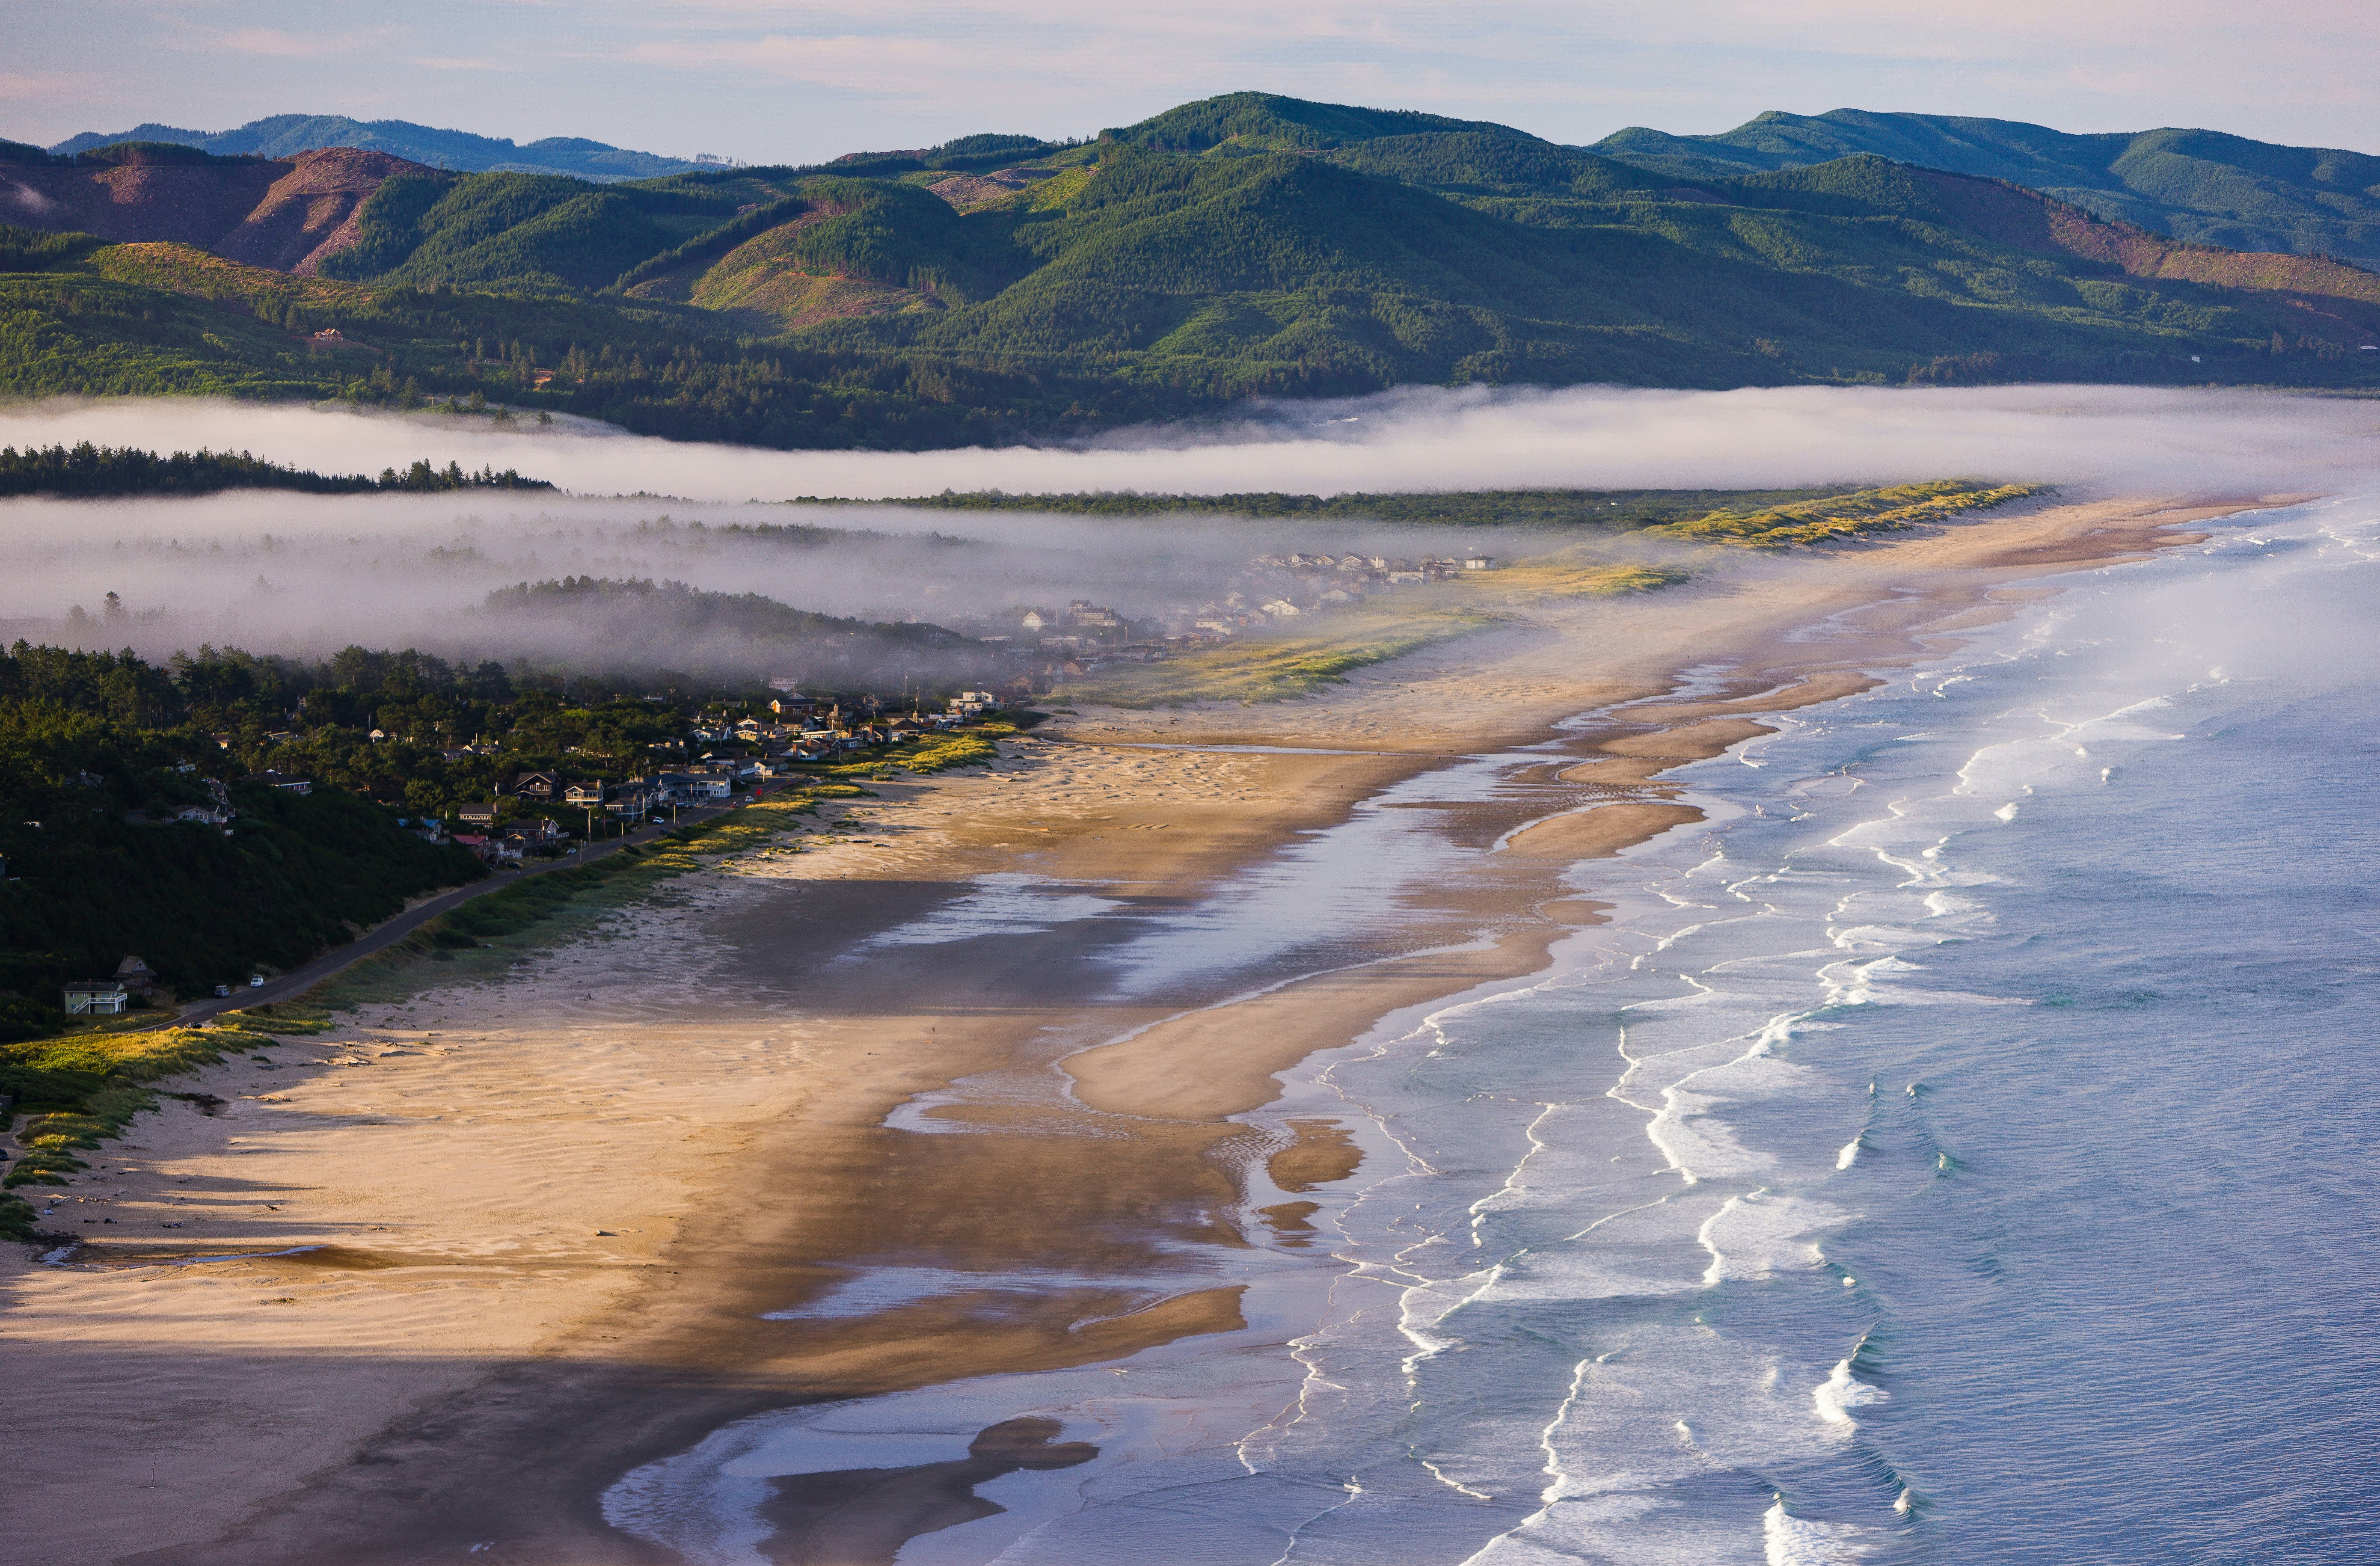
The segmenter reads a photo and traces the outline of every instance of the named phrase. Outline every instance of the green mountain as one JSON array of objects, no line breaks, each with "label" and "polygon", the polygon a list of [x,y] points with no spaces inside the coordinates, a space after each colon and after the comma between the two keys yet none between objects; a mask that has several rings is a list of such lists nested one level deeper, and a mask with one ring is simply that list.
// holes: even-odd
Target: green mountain
[{"label": "green mountain", "polygon": [[580,138],[546,138],[526,144],[395,120],[362,122],[345,115],[286,115],[266,116],[228,131],[204,132],[151,123],[116,134],[81,133],[48,149],[54,153],[69,154],[125,141],[180,143],[220,154],[256,154],[280,160],[311,148],[340,147],[376,151],[433,167],[464,171],[565,175],[595,181],[618,181],[663,176],[705,166],[687,160],[627,150]]},{"label": "green mountain", "polygon": [[1707,178],[1806,166],[1866,152],[1902,163],[2022,184],[2112,221],[2123,221],[2191,241],[2240,249],[2331,255],[2370,266],[2380,263],[2380,157],[2348,151],[2277,145],[2204,129],[2166,128],[2135,133],[2072,134],[2015,121],[1844,109],[1812,117],[1768,112],[1732,130],[1714,136],[1677,136],[1641,127],[1624,129],[1594,145],[1593,152],[1651,172],[1678,177]]},{"label": "green mountain", "polygon": [[[1401,384],[1611,382],[1667,386],[2029,381],[2380,387],[2380,276],[2327,259],[2189,244],[2012,184],[1858,153],[1807,166],[1711,176],[1654,170],[1490,125],[1242,94],[1185,106],[1075,146],[994,136],[814,167],[701,171],[605,187],[555,176],[400,169],[384,176],[298,277],[178,246],[0,237],[0,392],[209,391],[402,403],[481,397],[604,419],[647,432],[788,446],[913,446],[1022,439],[1215,409],[1249,396],[1355,395]],[[160,203],[211,170],[140,165]],[[23,170],[67,188],[89,171]]]}]

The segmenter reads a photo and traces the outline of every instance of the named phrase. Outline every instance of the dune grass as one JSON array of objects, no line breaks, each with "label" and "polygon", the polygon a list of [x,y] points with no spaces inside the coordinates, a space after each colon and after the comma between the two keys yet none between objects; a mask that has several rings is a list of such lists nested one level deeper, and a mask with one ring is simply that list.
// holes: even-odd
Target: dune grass
[{"label": "dune grass", "polygon": [[1109,670],[1064,689],[1071,699],[1142,710],[1206,700],[1255,704],[1293,698],[1344,679],[1348,673],[1465,635],[1495,622],[1494,616],[1411,602],[1363,607],[1317,618],[1311,629],[1280,630],[1178,656],[1157,663]]},{"label": "dune grass", "polygon": [[[796,851],[799,844],[783,840],[801,818],[814,813],[816,799],[863,796],[867,791],[848,783],[828,783],[749,804],[576,866],[523,877],[425,923],[401,940],[275,1008],[253,1026],[273,1029],[279,1020],[327,1022],[334,1013],[413,992],[426,980],[415,966],[423,961],[454,962],[485,951],[507,965],[533,939],[550,941],[558,921],[582,925],[651,893],[668,880],[760,848]],[[442,983],[473,971],[438,973]]]},{"label": "dune grass", "polygon": [[932,732],[853,760],[799,764],[808,775],[832,780],[881,779],[901,771],[925,776],[957,768],[987,765],[1000,758],[996,741],[1012,737],[1042,720],[1043,714],[1023,710],[994,714],[962,730]]},{"label": "dune grass", "polygon": [[1722,509],[1646,529],[1656,535],[1767,549],[1781,549],[1908,528],[1945,520],[1962,512],[1981,510],[2048,492],[2050,486],[2033,484],[1986,485],[1976,481],[1946,480],[1875,489],[1739,512]]},{"label": "dune grass", "polygon": [[[76,1155],[116,1135],[140,1113],[155,1106],[157,1092],[149,1085],[164,1077],[222,1061],[226,1055],[268,1046],[272,1039],[247,1029],[222,1026],[132,1032],[85,1032],[0,1047],[0,1090],[17,1100],[10,1115],[26,1117],[17,1135],[26,1153],[7,1165],[0,1188],[67,1184],[67,1175],[89,1167]],[[34,1210],[19,1197],[0,1194],[0,1238],[33,1239]]]},{"label": "dune grass", "polygon": [[1218,700],[1255,704],[1297,698],[1345,679],[1350,673],[1474,633],[1506,619],[1508,610],[1529,601],[1556,597],[1603,596],[1649,590],[1685,579],[1685,572],[1601,561],[1568,550],[1489,574],[1486,573],[1321,614],[1296,628],[1278,627],[1232,642],[1146,665],[1101,671],[1096,677],[1064,687],[1074,699],[1135,710]]}]

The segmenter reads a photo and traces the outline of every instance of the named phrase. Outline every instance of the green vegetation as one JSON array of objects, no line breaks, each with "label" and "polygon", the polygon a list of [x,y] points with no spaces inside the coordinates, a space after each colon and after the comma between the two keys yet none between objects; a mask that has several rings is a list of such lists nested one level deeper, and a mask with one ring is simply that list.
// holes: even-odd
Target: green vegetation
[{"label": "green vegetation", "polygon": [[1130,516],[1210,515],[1254,518],[1379,521],[1445,526],[1642,528],[1697,518],[1724,510],[1763,509],[1865,492],[1852,485],[1767,491],[1608,491],[1584,490],[1353,492],[1327,497],[1273,492],[1196,495],[1104,492],[1063,494],[953,493],[883,501],[843,501],[801,497],[801,504]]},{"label": "green vegetation", "polygon": [[43,272],[72,266],[101,247],[104,242],[91,235],[75,232],[47,232],[0,224],[0,273]]},{"label": "green vegetation", "polygon": [[1397,658],[1492,625],[1492,616],[1401,605],[1354,610],[1328,617],[1313,630],[1255,637],[1183,655],[1158,664],[1105,671],[1094,678],[1065,687],[1070,699],[1139,710],[1215,700],[1256,704],[1293,698],[1342,680],[1354,669]]},{"label": "green vegetation", "polygon": [[191,719],[240,710],[240,700],[193,702],[193,685],[220,698],[239,667],[221,655],[189,662],[179,679],[132,656],[70,652],[19,645],[0,659],[0,848],[8,879],[0,883],[0,1039],[33,1037],[63,1026],[60,988],[70,981],[107,978],[127,953],[144,957],[164,985],[186,994],[298,965],[434,887],[464,883],[485,873],[468,853],[423,842],[368,801],[328,788],[304,795],[247,779],[237,759]]},{"label": "green vegetation", "polygon": [[1953,480],[1855,492],[1833,497],[1714,510],[1701,516],[1678,520],[1650,529],[1664,536],[1742,544],[1766,549],[1781,549],[1877,532],[1898,530],[1944,520],[1966,511],[1986,509],[2047,492],[2049,486],[2028,484],[1989,486]]},{"label": "green vegetation", "polygon": [[1985,118],[1840,110],[1814,116],[1768,112],[1730,131],[1710,136],[1676,136],[1635,127],[1604,139],[1592,151],[1658,175],[1695,180],[1810,165],[1861,154],[2022,185],[2088,210],[2105,220],[2127,222],[2188,240],[2247,249],[2339,256],[2367,265],[2380,261],[2380,159],[2353,152],[2275,145],[2203,129],[2159,129],[2138,133],[2070,134],[2034,125]]},{"label": "green vegetation", "polygon": [[[298,1024],[408,990],[419,982],[413,966],[423,959],[446,962],[482,949],[507,964],[535,939],[549,939],[557,921],[591,919],[650,893],[667,880],[750,853],[795,851],[783,836],[815,810],[815,798],[856,796],[866,792],[847,785],[827,785],[761,800],[663,834],[649,844],[625,846],[565,868],[545,870],[468,901],[314,988],[290,1006]],[[269,1020],[249,1025],[268,1028]]]},{"label": "green vegetation", "polygon": [[[1042,721],[1046,714],[1026,710],[990,714],[964,730],[933,732],[901,741],[857,759],[797,763],[800,774],[821,779],[884,778],[902,771],[921,775],[987,764],[998,759],[997,740],[1009,738]],[[840,783],[818,786],[813,792],[822,795]]]},{"label": "green vegetation", "polygon": [[[65,1184],[69,1174],[88,1167],[77,1155],[116,1135],[138,1114],[154,1106],[156,1091],[148,1086],[160,1078],[222,1061],[226,1054],[267,1046],[271,1039],[244,1030],[220,1027],[136,1032],[92,1032],[38,1041],[0,1045],[0,1097],[15,1100],[1,1118],[13,1122],[22,1117],[16,1135],[28,1151],[7,1165],[0,1188]],[[0,1238],[29,1240],[34,1237],[34,1210],[19,1197],[0,1195]]]},{"label": "green vegetation", "polygon": [[81,498],[152,494],[204,494],[237,489],[274,489],[313,493],[351,493],[379,492],[442,492],[478,489],[552,490],[552,483],[523,478],[514,469],[467,473],[452,461],[443,470],[419,459],[405,471],[385,468],[378,478],[327,476],[252,457],[249,453],[176,452],[166,457],[134,448],[99,447],[86,441],[73,447],[0,447],[0,495],[47,494]]},{"label": "green vegetation", "polygon": [[1881,490],[1845,485],[1777,491],[1596,491],[1583,490],[1349,493],[1329,497],[1267,492],[1216,495],[1176,495],[1117,492],[1025,495],[989,492],[865,502],[803,499],[801,504],[878,504],[915,508],[1135,516],[1186,515],[1381,521],[1447,526],[1644,530],[1666,537],[1780,547],[1912,526],[2044,492],[2045,486],[1992,484],[1971,480],[1937,480]]},{"label": "green vegetation", "polygon": [[[1668,173],[1481,123],[1241,93],[1174,110],[1083,147],[971,139],[926,154],[862,154],[824,168],[709,170],[611,186],[537,174],[425,172],[391,177],[358,210],[358,242],[302,278],[159,242],[44,250],[0,235],[19,271],[0,272],[0,394],[200,392],[419,406],[480,395],[664,435],[791,447],[916,447],[1002,442],[1206,413],[1245,398],[1356,395],[1402,384],[1608,382],[1670,386],[2077,381],[2352,388],[2380,385],[2380,278],[2335,262],[2183,245],[1993,180],[1931,172],[1864,151],[1810,165]],[[926,188],[961,174],[960,211]]]}]

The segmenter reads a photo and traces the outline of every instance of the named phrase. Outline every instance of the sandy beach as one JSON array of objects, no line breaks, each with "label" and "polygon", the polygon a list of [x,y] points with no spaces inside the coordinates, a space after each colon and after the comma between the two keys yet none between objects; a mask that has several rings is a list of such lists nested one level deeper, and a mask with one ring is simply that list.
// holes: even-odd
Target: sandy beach
[{"label": "sandy beach", "polygon": [[[84,1240],[60,1265],[0,1257],[0,1378],[12,1390],[0,1524],[16,1560],[260,1566],[479,1560],[560,1566],[670,1559],[603,1522],[599,1498],[621,1475],[759,1409],[1087,1363],[1242,1324],[1241,1295],[1196,1261],[1199,1250],[1305,1246],[1300,1203],[1243,1209],[1248,1170],[1293,1195],[1355,1171],[1347,1128],[1312,1118],[1275,1131],[1233,1119],[1276,1100],[1283,1073],[1397,1010],[1535,970],[1553,940],[1600,914],[1572,869],[1701,817],[1662,776],[1766,732],[1763,717],[1842,696],[2086,567],[2144,554],[2202,520],[2279,498],[2153,496],[2030,504],[1961,524],[1767,562],[1648,596],[1532,602],[1495,628],[1360,672],[1319,697],[1269,706],[1060,712],[983,771],[892,783],[824,809],[800,853],[753,853],[453,971],[424,962],[316,1035],[191,1076],[55,1198],[43,1227]],[[996,1474],[1080,1460],[1029,1419],[987,1428],[965,1463],[781,1481],[770,1560],[888,1563],[905,1540],[977,1514],[972,1487]],[[1199,912],[1389,794],[1442,855],[1368,907],[1320,912],[1296,939],[1243,941]],[[1044,1284],[848,1304],[855,1282],[888,1262]],[[1170,930],[1196,933],[1219,956],[1123,986],[1122,962]],[[1491,786],[1431,791],[1463,759],[1501,754]]]}]

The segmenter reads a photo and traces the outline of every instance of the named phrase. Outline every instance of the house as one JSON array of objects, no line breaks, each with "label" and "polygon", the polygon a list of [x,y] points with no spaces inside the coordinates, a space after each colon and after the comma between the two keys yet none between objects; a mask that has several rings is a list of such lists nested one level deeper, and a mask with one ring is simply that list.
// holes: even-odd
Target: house
[{"label": "house", "polygon": [[64,989],[65,1009],[69,1015],[118,1014],[125,1010],[130,997],[124,984],[112,980],[68,983]]},{"label": "house", "polygon": [[145,961],[137,955],[127,955],[120,963],[115,976],[115,980],[131,994],[146,996],[152,992],[157,980],[157,976]]},{"label": "house", "polygon": [[607,792],[606,785],[599,782],[590,782],[567,784],[563,793],[564,802],[573,807],[589,807],[603,804]]},{"label": "house", "polygon": [[336,327],[328,327],[315,332],[312,335],[312,340],[318,343],[328,344],[343,344],[346,340],[341,332]]},{"label": "house", "polygon": [[546,771],[530,771],[520,775],[512,782],[511,792],[519,796],[544,802],[550,802],[561,796],[564,785],[556,774]]},{"label": "house", "polygon": [[1498,564],[1497,557],[1489,555],[1471,555],[1463,560],[1463,568],[1467,571],[1479,571],[1495,569]]},{"label": "house", "polygon": [[634,780],[620,785],[605,805],[605,808],[613,815],[625,818],[641,816],[649,809],[654,797],[653,784],[645,780]]},{"label": "house", "polygon": [[471,802],[459,807],[455,812],[456,818],[469,825],[485,827],[492,825],[499,812],[498,801],[488,800]]},{"label": "house", "polygon": [[173,818],[177,821],[211,825],[221,825],[232,819],[229,810],[212,805],[202,806],[194,805],[179,807]]},{"label": "house", "polygon": [[311,781],[289,776],[275,771],[269,770],[250,776],[244,781],[266,784],[301,795],[311,794]]}]

